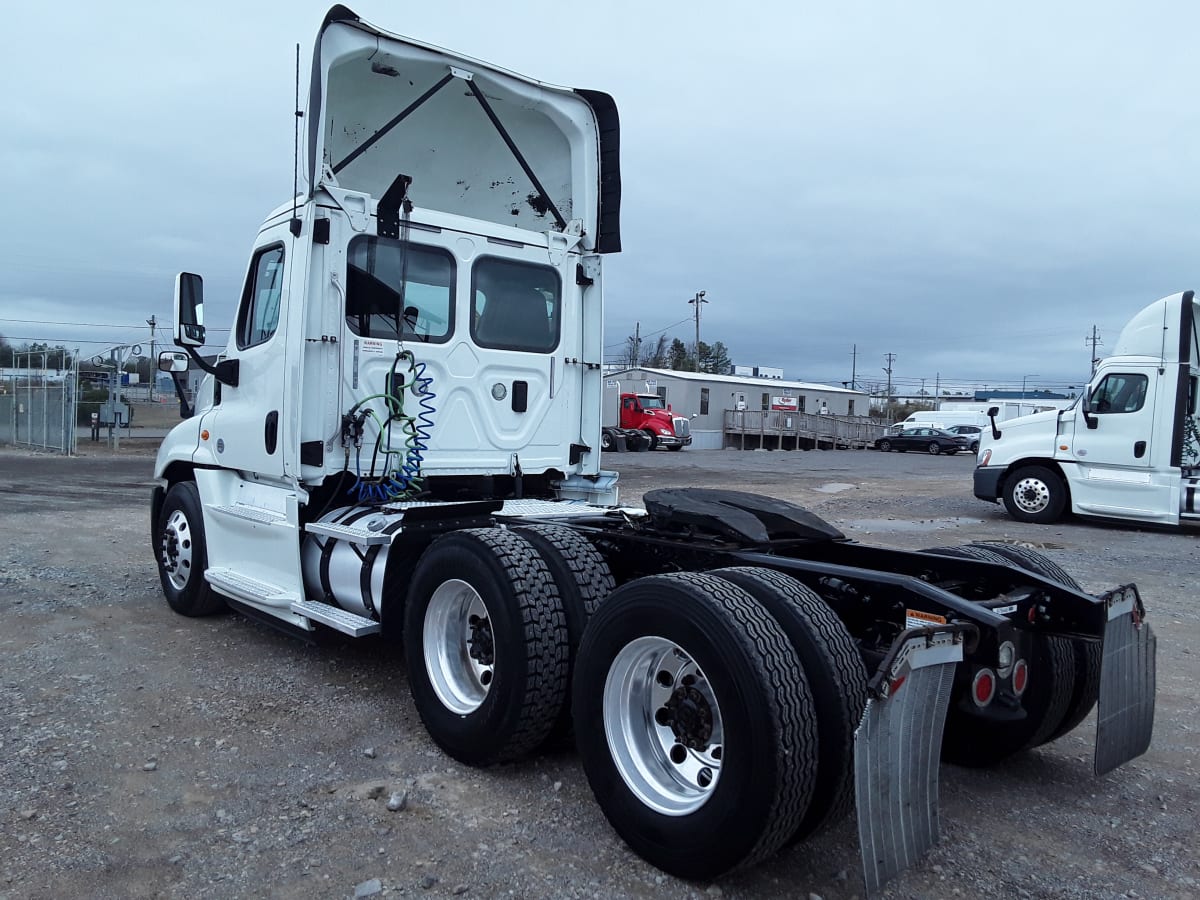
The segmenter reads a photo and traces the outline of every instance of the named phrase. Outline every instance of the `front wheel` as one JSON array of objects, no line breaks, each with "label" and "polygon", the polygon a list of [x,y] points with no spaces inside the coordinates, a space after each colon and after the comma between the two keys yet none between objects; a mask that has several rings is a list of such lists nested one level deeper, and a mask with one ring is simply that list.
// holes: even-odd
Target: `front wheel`
[{"label": "front wheel", "polygon": [[658,445],[658,438],[652,431],[645,431],[648,438],[648,445],[647,449],[652,451],[657,449]]},{"label": "front wheel", "polygon": [[176,483],[168,492],[154,528],[154,542],[161,584],[169,606],[177,613],[191,617],[211,615],[225,608],[224,599],[211,588],[203,576],[207,566],[206,542],[202,510],[198,490],[194,481]]},{"label": "front wheel", "polygon": [[892,448],[890,441],[886,440],[882,440],[879,445],[879,450],[883,452],[890,452]]},{"label": "front wheel", "polygon": [[931,455],[939,455],[942,451],[941,445],[934,441],[928,445],[928,453]]},{"label": "front wheel", "polygon": [[1066,504],[1066,488],[1061,478],[1054,471],[1042,466],[1027,466],[1019,469],[1005,481],[1003,492],[1003,503],[1010,514],[1019,521],[1044,524],[1051,523],[1059,518]]},{"label": "front wheel", "polygon": [[600,443],[602,451],[609,451],[613,449],[613,440],[611,434],[606,430],[602,432]]}]

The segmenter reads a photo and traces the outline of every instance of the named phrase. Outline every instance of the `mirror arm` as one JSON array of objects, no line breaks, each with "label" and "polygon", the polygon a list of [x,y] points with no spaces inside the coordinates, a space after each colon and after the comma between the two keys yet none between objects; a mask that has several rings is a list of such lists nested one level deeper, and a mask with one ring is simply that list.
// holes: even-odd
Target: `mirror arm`
[{"label": "mirror arm", "polygon": [[184,349],[195,363],[201,370],[213,375],[222,384],[232,387],[237,387],[239,382],[239,359],[225,360],[212,365],[203,360],[193,347],[184,347]]},{"label": "mirror arm", "polygon": [[186,396],[183,373],[175,372],[170,372],[180,406],[180,417],[184,419],[191,418],[194,414],[194,409],[188,401]]}]

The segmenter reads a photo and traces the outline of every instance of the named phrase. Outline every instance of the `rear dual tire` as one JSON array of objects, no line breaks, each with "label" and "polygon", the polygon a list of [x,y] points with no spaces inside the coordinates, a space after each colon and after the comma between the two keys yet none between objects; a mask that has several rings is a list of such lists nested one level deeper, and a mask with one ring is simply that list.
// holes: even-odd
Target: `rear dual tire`
[{"label": "rear dual tire", "polygon": [[561,596],[548,566],[527,539],[499,528],[458,530],[436,540],[417,561],[405,609],[404,646],[413,701],[430,736],[446,753],[463,763],[479,766],[517,759],[543,744],[563,712],[570,657],[569,633]]},{"label": "rear dual tire", "polygon": [[[1080,642],[1052,635],[1034,634],[1028,662],[1030,687],[1020,696],[1025,718],[1013,721],[995,721],[969,712],[970,698],[962,694],[952,697],[945,724],[942,749],[942,760],[967,767],[988,767],[1018,753],[1049,742],[1077,725],[1095,702],[1094,694],[1088,701],[1090,687],[1080,682],[1081,664],[1077,656]],[[1067,573],[1048,559],[1038,554],[1008,545],[965,545],[956,547],[936,548],[924,552],[1021,568],[1070,586],[1078,587]]]},{"label": "rear dual tire", "polygon": [[618,588],[592,621],[580,650],[573,697],[579,751],[594,794],[613,827],[632,848],[655,866],[687,879],[707,879],[754,862],[831,824],[846,814],[853,803],[853,739],[867,700],[867,674],[854,641],[831,609],[811,590],[788,576],[765,568],[742,567],[641,578]]},{"label": "rear dual tire", "polygon": [[703,573],[679,573],[640,578],[617,589],[594,617],[581,646],[575,673],[573,707],[579,752],[595,798],[614,829],[638,854],[662,870],[688,879],[710,879],[739,866],[751,864],[779,849],[797,830],[813,795],[817,769],[814,700],[800,660],[783,630],[749,593],[729,581]]}]

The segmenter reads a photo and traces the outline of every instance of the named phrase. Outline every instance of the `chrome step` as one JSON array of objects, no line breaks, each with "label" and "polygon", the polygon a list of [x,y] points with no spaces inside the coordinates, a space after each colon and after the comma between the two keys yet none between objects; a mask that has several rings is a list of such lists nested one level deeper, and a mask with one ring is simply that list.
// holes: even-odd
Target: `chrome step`
[{"label": "chrome step", "polygon": [[379,622],[344,610],[329,604],[305,600],[301,600],[292,603],[290,608],[292,612],[351,636],[358,637],[379,632],[381,627]]},{"label": "chrome step", "polygon": [[288,524],[287,515],[259,507],[238,503],[229,505],[208,507],[210,511],[269,525],[278,524]]},{"label": "chrome step", "polygon": [[360,527],[318,522],[311,522],[304,527],[307,532],[321,536],[329,537],[362,546],[386,545],[391,543],[392,535],[381,531],[373,531]]},{"label": "chrome step", "polygon": [[271,606],[280,606],[299,599],[296,595],[278,586],[249,577],[227,568],[209,568],[205,573],[206,580],[218,591],[239,599]]}]

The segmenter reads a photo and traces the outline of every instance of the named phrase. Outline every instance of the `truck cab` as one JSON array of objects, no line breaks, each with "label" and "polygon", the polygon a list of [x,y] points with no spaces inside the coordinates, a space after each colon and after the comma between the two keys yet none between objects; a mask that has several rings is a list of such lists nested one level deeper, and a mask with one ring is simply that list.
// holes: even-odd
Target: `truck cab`
[{"label": "truck cab", "polygon": [[1082,515],[1174,526],[1200,523],[1200,442],[1197,413],[1197,383],[1200,378],[1200,306],[1190,290],[1159,300],[1140,311],[1123,329],[1112,355],[1101,362],[1086,389],[1071,407],[993,423],[984,429],[974,484],[974,494],[982,500],[1002,501],[1013,517],[1026,522],[1051,522],[1067,511]]},{"label": "truck cab", "polygon": [[642,431],[650,437],[650,450],[660,446],[676,451],[691,444],[690,423],[686,417],[675,416],[670,406],[658,394],[642,393],[621,393],[620,398],[619,428]]}]

